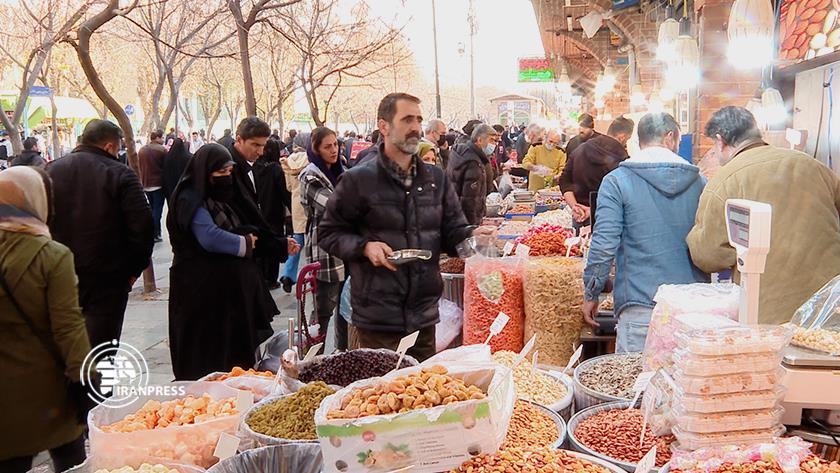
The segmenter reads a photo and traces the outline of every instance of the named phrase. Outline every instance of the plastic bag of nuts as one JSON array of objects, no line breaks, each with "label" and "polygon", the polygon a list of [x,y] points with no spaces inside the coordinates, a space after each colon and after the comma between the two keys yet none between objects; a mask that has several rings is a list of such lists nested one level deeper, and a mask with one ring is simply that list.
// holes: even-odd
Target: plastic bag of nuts
[{"label": "plastic bag of nuts", "polygon": [[481,256],[473,256],[467,260],[465,268],[465,284],[463,341],[465,345],[484,343],[489,335],[490,327],[500,312],[504,312],[510,319],[504,329],[489,342],[493,351],[500,350],[520,351],[523,346],[524,320],[523,285],[522,278],[523,262],[521,258],[488,258]]},{"label": "plastic bag of nuts", "polygon": [[840,275],[827,283],[799,308],[790,321],[795,327],[792,344],[813,350],[818,351],[840,357]]},{"label": "plastic bag of nuts", "polygon": [[534,334],[538,334],[535,349],[539,351],[539,358],[542,363],[558,366],[565,366],[579,341],[582,322],[580,307],[583,299],[583,287],[582,276],[584,263],[582,258],[548,257],[550,258],[530,258],[526,264],[524,273],[525,339],[530,339]]}]

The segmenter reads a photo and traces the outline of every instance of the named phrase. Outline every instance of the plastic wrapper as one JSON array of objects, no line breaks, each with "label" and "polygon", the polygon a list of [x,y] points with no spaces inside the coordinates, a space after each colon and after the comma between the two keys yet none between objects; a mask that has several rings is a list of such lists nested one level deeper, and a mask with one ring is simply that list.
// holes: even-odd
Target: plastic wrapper
[{"label": "plastic wrapper", "polygon": [[143,463],[153,466],[162,466],[168,469],[177,471],[179,473],[203,473],[205,469],[197,466],[173,462],[168,460],[152,459],[139,464],[127,464],[114,467],[115,466],[108,467],[101,465],[97,458],[88,457],[85,462],[65,471],[64,473],[97,473],[104,470],[109,471],[125,467],[129,467],[136,470],[140,469]]},{"label": "plastic wrapper", "polygon": [[698,283],[682,285],[660,285],[654,298],[656,304],[652,313],[644,350],[644,364],[646,370],[655,370],[661,368],[669,369],[672,365],[671,354],[676,346],[675,334],[681,330],[723,327],[736,325],[740,298],[740,287],[732,284],[709,284]]},{"label": "plastic wrapper", "polygon": [[342,289],[340,297],[339,309],[339,313],[344,320],[349,324],[352,324],[352,306],[351,297],[352,293],[351,284],[351,277],[348,276]]},{"label": "plastic wrapper", "polygon": [[781,381],[783,374],[781,367],[771,371],[752,373],[742,373],[730,375],[702,377],[685,375],[679,370],[675,371],[673,376],[676,384],[684,393],[692,395],[706,395],[743,392],[744,391],[763,391],[774,390]]},{"label": "plastic wrapper", "polygon": [[254,395],[254,401],[258,402],[264,398],[273,394],[277,386],[274,378],[263,377],[259,376],[245,375],[233,377],[220,381],[213,379],[225,374],[222,372],[214,372],[198,380],[199,381],[217,382],[231,387],[238,390],[251,391]]},{"label": "plastic wrapper", "polygon": [[[116,467],[141,463],[151,458],[158,459],[166,459],[178,462],[197,465],[205,468],[215,464],[218,460],[213,453],[221,433],[225,432],[232,435],[236,433],[242,413],[213,419],[202,423],[123,433],[101,431],[100,426],[113,424],[134,413],[150,400],[165,401],[185,397],[179,395],[141,396],[139,400],[126,407],[118,407],[98,406],[90,412],[88,419],[90,453],[104,465]],[[197,382],[193,383],[174,383],[175,386],[183,386],[186,395],[200,396],[207,393],[215,400],[237,397],[238,391],[222,383],[210,382]]]},{"label": "plastic wrapper", "polygon": [[712,413],[695,413],[686,410],[679,405],[674,412],[676,424],[685,432],[702,433],[712,433],[724,431],[759,430],[771,429],[780,424],[784,410],[780,407],[769,409]]},{"label": "plastic wrapper", "polygon": [[[493,362],[486,347],[465,347],[446,351],[416,367],[395,371],[381,378],[373,378],[357,382],[324,399],[314,416],[325,462],[325,471],[354,473],[390,471],[410,466],[413,473],[428,473],[444,471],[457,467],[472,456],[495,452],[504,441],[515,403],[515,391],[511,371]],[[418,372],[424,368],[439,365],[445,367],[451,376],[478,387],[488,395],[484,399],[462,401],[427,409],[412,410],[401,414],[376,415],[353,419],[328,419],[328,413],[340,408],[343,400],[355,389],[383,385],[400,376]],[[460,361],[442,361],[453,358]]]},{"label": "plastic wrapper", "polygon": [[779,400],[783,399],[785,390],[782,386],[774,389],[761,391],[748,391],[724,394],[706,395],[696,395],[686,394],[678,389],[675,393],[674,405],[679,405],[687,411],[698,413],[712,413],[764,409],[774,409],[778,404]]},{"label": "plastic wrapper", "polygon": [[840,357],[840,303],[840,276],[836,276],[818,291],[796,311],[790,322],[797,327],[792,342],[796,345]]},{"label": "plastic wrapper", "polygon": [[658,371],[651,379],[642,397],[642,409],[647,417],[647,424],[654,436],[661,436],[670,434],[671,429],[675,422],[674,413],[676,387],[673,381],[668,374],[663,371]]},{"label": "plastic wrapper", "polygon": [[533,335],[537,335],[535,348],[539,353],[539,360],[543,363],[558,366],[565,366],[578,344],[583,323],[580,308],[583,298],[583,287],[582,276],[584,263],[582,258],[531,258],[525,264],[524,288],[525,328],[524,339],[529,340]]},{"label": "plastic wrapper", "polygon": [[756,430],[728,431],[705,434],[689,432],[684,431],[677,426],[673,427],[673,433],[677,440],[677,448],[685,450],[697,450],[703,448],[725,447],[729,446],[750,445],[761,443],[770,443],[777,437],[781,436],[785,431],[784,426],[780,425],[772,429]]},{"label": "plastic wrapper", "polygon": [[680,332],[676,334],[677,343],[678,347],[695,355],[710,356],[732,355],[771,352],[779,352],[789,343],[792,333],[790,327],[780,326],[761,325],[748,327],[743,326],[714,329],[697,330],[689,332]]},{"label": "plastic wrapper", "polygon": [[440,320],[436,326],[435,337],[436,335],[436,352],[441,352],[447,348],[462,334],[463,326],[463,312],[458,305],[448,300],[441,298],[439,305]]},{"label": "plastic wrapper", "polygon": [[279,445],[294,444],[311,444],[318,445],[317,439],[309,440],[292,440],[269,436],[255,431],[247,424],[248,417],[256,410],[261,408],[267,404],[281,398],[279,397],[270,397],[254,405],[242,418],[239,435],[242,440],[240,447],[242,451],[244,446],[249,449],[254,448]]},{"label": "plastic wrapper", "polygon": [[782,352],[747,353],[734,355],[706,356],[697,355],[685,350],[677,350],[673,355],[675,365],[685,374],[691,376],[715,376],[732,374],[770,371],[777,368],[781,362]]},{"label": "plastic wrapper", "polygon": [[467,259],[465,270],[465,288],[463,334],[463,343],[467,345],[485,343],[490,333],[490,327],[500,312],[504,312],[510,319],[502,331],[491,339],[490,344],[493,351],[500,350],[520,351],[523,347],[524,325],[523,274],[524,264],[522,258],[488,258],[478,256]]},{"label": "plastic wrapper", "polygon": [[208,473],[254,473],[258,472],[273,473],[318,473],[322,471],[323,462],[320,450],[320,445],[316,444],[284,444],[286,445],[265,447],[247,451],[226,459],[220,462],[208,470]]},{"label": "plastic wrapper", "polygon": [[670,471],[679,470],[685,472],[703,472],[712,471],[726,464],[734,465],[749,464],[757,461],[774,462],[778,463],[782,470],[787,473],[798,473],[800,469],[800,464],[812,455],[809,443],[797,437],[775,439],[771,442],[755,444],[741,447],[716,447],[704,448],[691,452],[680,450],[674,450],[670,463]]}]

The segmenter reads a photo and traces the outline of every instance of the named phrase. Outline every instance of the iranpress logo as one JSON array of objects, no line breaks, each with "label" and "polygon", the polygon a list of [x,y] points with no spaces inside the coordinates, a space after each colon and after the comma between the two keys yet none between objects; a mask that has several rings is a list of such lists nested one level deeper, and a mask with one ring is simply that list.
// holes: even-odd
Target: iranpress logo
[{"label": "iranpress logo", "polygon": [[[94,347],[84,360],[80,372],[80,378],[83,385],[89,387],[89,395],[96,403],[112,407],[125,407],[137,400],[140,395],[147,391],[149,382],[149,372],[147,363],[143,355],[131,345],[113,340]],[[98,373],[101,378],[99,387],[93,381],[93,373]]]}]

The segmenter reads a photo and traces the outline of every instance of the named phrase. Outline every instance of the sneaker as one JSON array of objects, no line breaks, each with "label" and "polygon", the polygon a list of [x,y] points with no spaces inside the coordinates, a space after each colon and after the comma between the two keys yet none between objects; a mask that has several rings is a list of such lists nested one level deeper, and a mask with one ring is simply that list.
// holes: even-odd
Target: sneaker
[{"label": "sneaker", "polygon": [[280,282],[282,285],[284,292],[289,293],[291,293],[291,290],[294,283],[293,282],[290,278],[283,276],[285,277],[281,277]]}]

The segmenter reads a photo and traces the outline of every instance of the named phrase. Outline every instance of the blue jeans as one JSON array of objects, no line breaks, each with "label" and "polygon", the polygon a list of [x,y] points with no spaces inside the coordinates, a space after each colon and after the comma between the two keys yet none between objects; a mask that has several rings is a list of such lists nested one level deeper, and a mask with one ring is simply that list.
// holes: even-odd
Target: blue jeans
[{"label": "blue jeans", "polygon": [[161,222],[164,204],[165,202],[165,195],[163,189],[159,189],[151,192],[145,192],[152,211],[154,234],[155,238],[159,238],[161,235]]},{"label": "blue jeans", "polygon": [[304,244],[304,234],[298,233],[291,235],[297,243],[301,246],[301,252],[293,256],[289,256],[283,267],[281,277],[287,277],[295,284],[297,281],[298,272],[300,257]]},{"label": "blue jeans", "polygon": [[616,353],[642,352],[644,349],[652,312],[652,308],[640,306],[630,306],[621,311],[617,327]]}]

